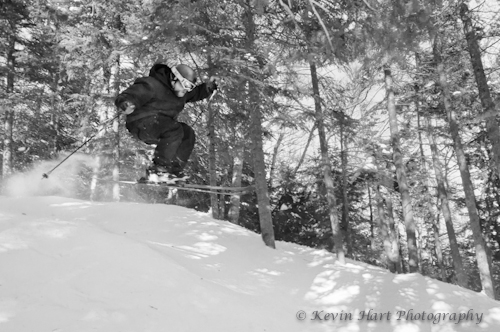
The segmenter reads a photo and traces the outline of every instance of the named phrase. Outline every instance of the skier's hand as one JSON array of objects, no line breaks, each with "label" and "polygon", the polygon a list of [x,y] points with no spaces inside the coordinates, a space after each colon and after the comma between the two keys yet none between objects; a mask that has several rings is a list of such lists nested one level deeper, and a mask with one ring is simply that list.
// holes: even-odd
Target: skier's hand
[{"label": "skier's hand", "polygon": [[121,103],[118,108],[120,112],[121,112],[127,115],[133,113],[135,109],[135,105],[129,101],[125,101]]},{"label": "skier's hand", "polygon": [[218,89],[218,85],[220,81],[220,78],[217,76],[211,76],[206,84],[207,84],[207,88],[212,92]]}]

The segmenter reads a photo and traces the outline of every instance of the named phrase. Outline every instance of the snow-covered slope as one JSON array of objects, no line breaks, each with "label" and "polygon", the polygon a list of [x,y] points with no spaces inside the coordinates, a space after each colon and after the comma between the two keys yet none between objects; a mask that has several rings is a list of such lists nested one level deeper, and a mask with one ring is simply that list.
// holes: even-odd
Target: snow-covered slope
[{"label": "snow-covered slope", "polygon": [[95,203],[59,197],[0,197],[0,332],[48,331],[86,332],[91,331],[113,332],[208,331],[226,332],[267,331],[271,332],[322,331],[500,331],[500,304],[479,294],[415,274],[394,275],[375,267],[355,262],[342,266],[336,263],[333,254],[288,243],[278,243],[277,251],[265,247],[260,236],[224,221],[213,220],[206,214],[175,206],[126,203]]}]

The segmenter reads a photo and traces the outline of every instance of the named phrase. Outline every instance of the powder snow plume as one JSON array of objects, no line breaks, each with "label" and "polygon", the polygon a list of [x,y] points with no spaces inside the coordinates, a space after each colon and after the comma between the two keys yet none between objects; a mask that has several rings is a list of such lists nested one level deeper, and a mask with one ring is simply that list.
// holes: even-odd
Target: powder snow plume
[{"label": "powder snow plume", "polygon": [[61,155],[57,160],[42,161],[34,165],[31,170],[14,174],[4,181],[2,194],[9,196],[17,197],[42,195],[54,195],[70,197],[76,196],[76,192],[78,185],[81,181],[78,174],[85,168],[93,168],[96,162],[94,157],[83,154],[74,154],[60,165],[50,174],[48,178],[43,178],[43,174],[48,172],[64,159],[67,155]]}]

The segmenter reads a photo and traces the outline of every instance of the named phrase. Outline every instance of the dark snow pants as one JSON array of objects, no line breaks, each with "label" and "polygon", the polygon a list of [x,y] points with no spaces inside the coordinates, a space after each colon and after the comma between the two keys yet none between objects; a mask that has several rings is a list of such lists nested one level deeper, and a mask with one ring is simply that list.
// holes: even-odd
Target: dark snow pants
[{"label": "dark snow pants", "polygon": [[157,144],[155,151],[153,160],[154,166],[162,166],[166,168],[168,172],[176,174],[182,171],[186,165],[195,145],[195,132],[191,127],[184,123],[179,122],[172,118],[161,114],[157,114],[133,121],[126,124],[128,130],[134,137],[148,144]]}]

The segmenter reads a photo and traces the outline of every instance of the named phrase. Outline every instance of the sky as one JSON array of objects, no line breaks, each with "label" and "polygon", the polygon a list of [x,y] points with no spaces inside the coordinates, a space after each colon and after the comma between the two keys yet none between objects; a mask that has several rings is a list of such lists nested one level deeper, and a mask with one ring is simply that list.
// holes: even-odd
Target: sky
[{"label": "sky", "polygon": [[[381,268],[350,260],[344,265],[339,264],[332,253],[280,241],[275,250],[265,246],[260,235],[228,222],[212,219],[209,214],[173,205],[126,202],[93,202],[64,197],[67,193],[50,188],[50,196],[44,196],[43,186],[50,186],[56,175],[54,171],[52,179],[36,182],[27,175],[17,175],[25,178],[10,182],[19,189],[0,197],[0,332],[44,331],[101,332],[214,331],[220,332],[275,331],[340,331],[344,332],[389,331],[414,332],[433,331],[500,331],[500,304],[482,294],[416,274],[395,275]],[[18,186],[30,187],[24,193]]]}]

